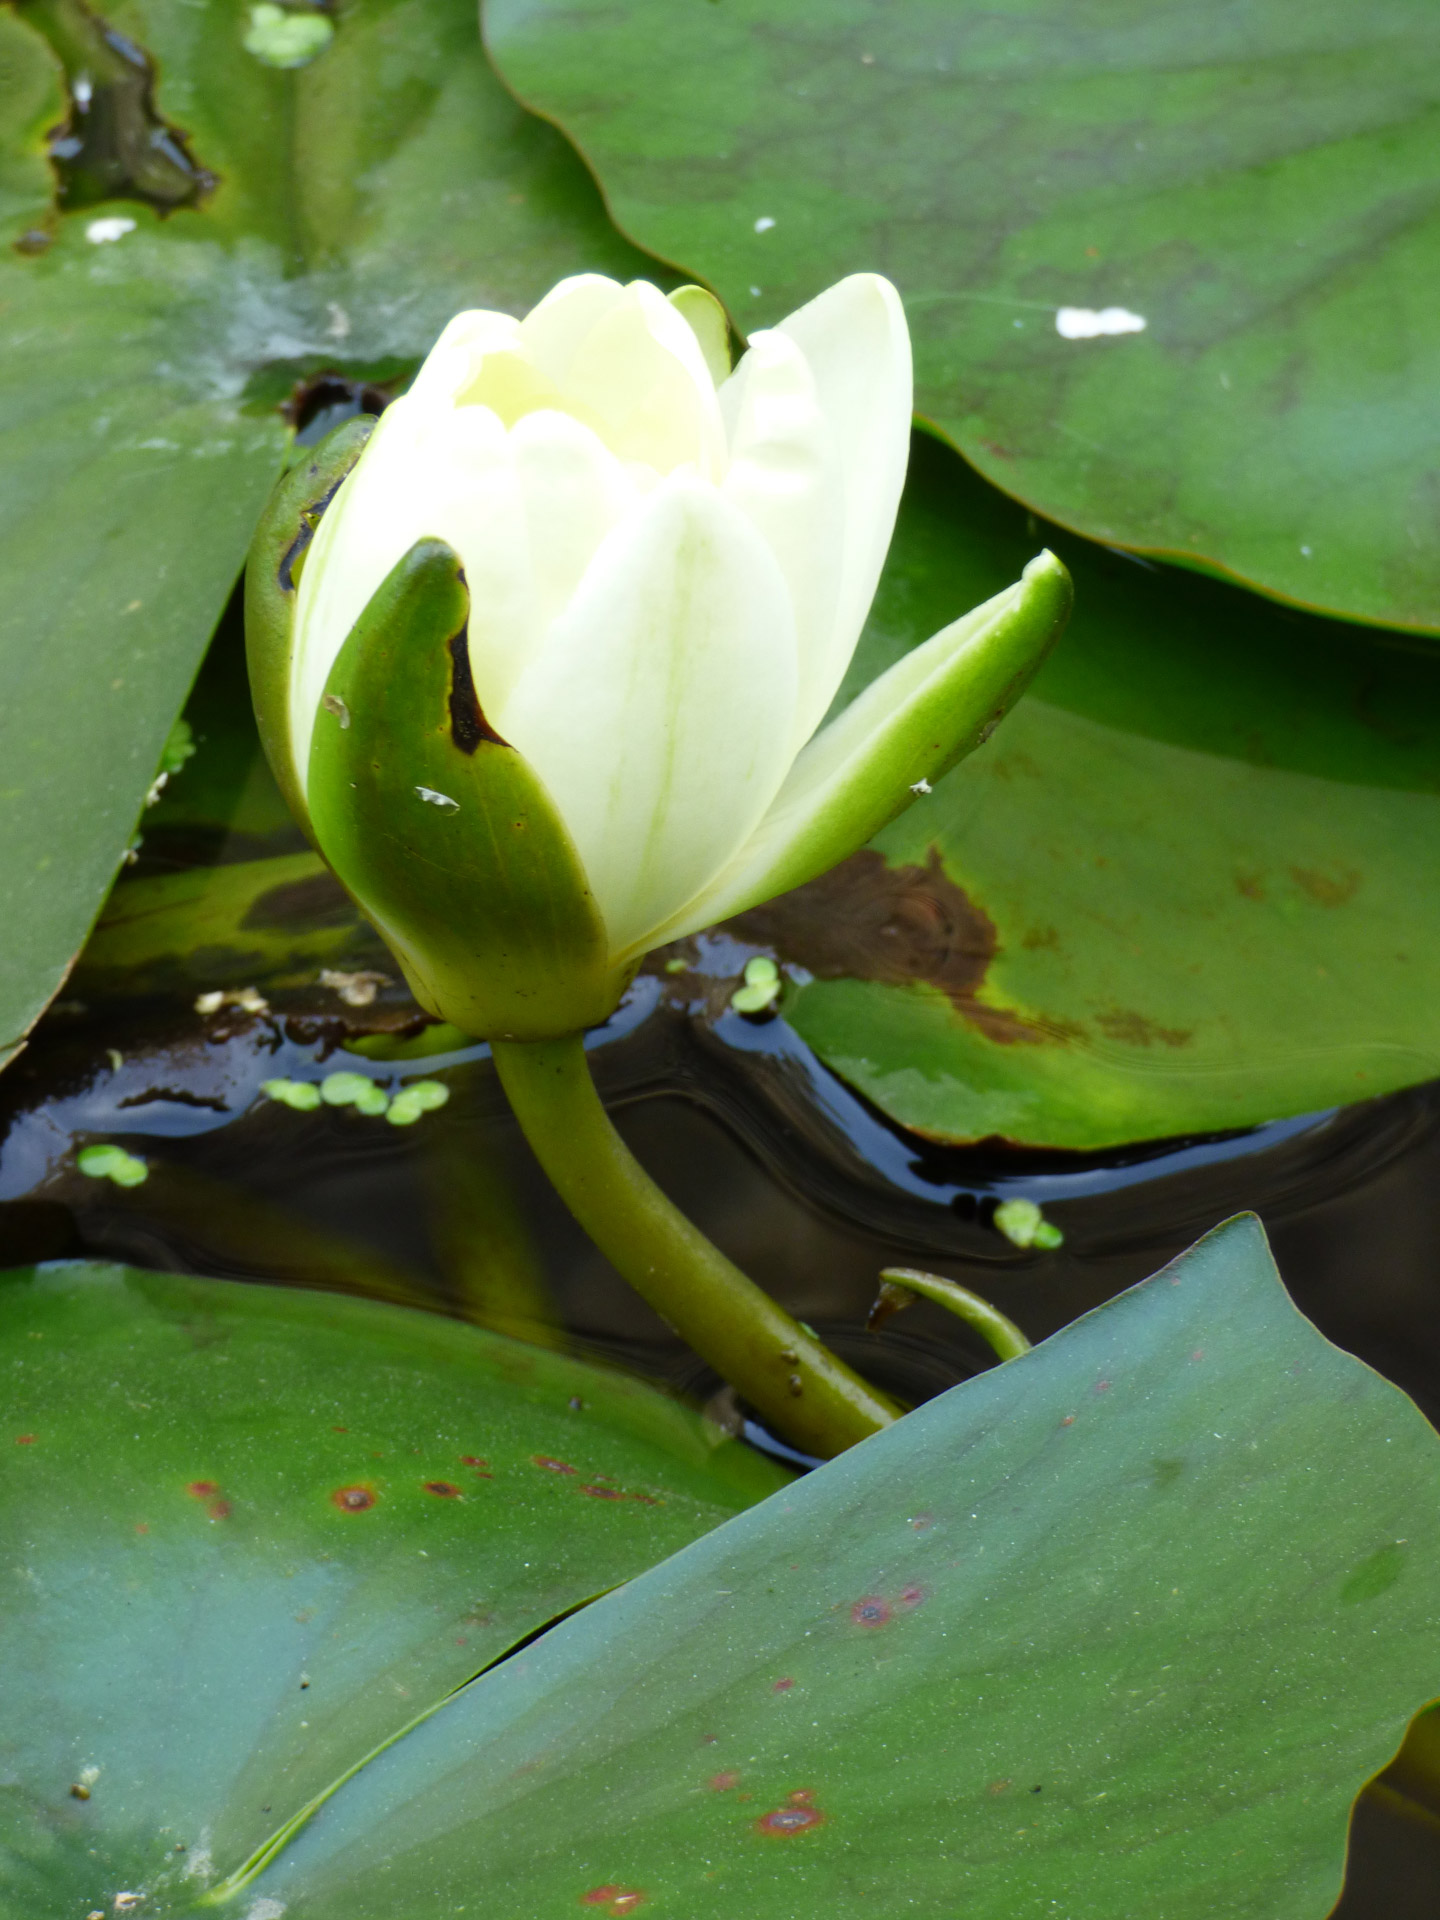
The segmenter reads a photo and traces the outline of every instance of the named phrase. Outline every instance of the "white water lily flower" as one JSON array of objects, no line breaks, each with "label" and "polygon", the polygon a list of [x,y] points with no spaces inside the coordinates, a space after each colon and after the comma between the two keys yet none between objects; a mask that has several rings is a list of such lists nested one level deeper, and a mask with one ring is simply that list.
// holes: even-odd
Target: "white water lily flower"
[{"label": "white water lily flower", "polygon": [[[305,800],[317,723],[342,649],[382,586],[419,541],[444,541],[460,559],[469,600],[467,658],[484,734],[515,749],[538,779],[570,837],[602,927],[611,968],[811,876],[855,848],[959,756],[1011,700],[1065,620],[1069,586],[1060,564],[1044,554],[1022,582],[914,650],[817,735],[856,649],[893,533],[908,456],[912,386],[909,336],[897,291],[879,275],[855,274],[752,340],[732,373],[719,304],[694,287],[668,298],[652,286],[585,275],[563,281],[522,321],[494,312],[461,313],[445,330],[407,394],[390,406],[320,519],[294,594],[282,697],[255,686],[268,744],[290,792]],[[421,787],[434,816],[447,791]]]}]

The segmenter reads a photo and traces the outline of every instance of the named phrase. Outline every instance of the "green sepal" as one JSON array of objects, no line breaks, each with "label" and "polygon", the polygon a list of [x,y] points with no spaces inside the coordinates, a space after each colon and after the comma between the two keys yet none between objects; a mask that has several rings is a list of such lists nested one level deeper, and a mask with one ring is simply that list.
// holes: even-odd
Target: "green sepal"
[{"label": "green sepal", "polygon": [[252,540],[245,571],[245,625],[250,686],[261,740],[274,776],[296,820],[314,842],[304,789],[294,758],[290,724],[290,688],[296,597],[301,570],[321,517],[359,457],[377,421],[363,415],[343,424],[285,473],[275,487]]},{"label": "green sepal", "polygon": [[902,811],[923,797],[958,760],[984,742],[1025,689],[1068,622],[1073,587],[1064,565],[1047,550],[1027,565],[1021,580],[906,655],[862,693],[803,750],[767,813],[745,846],[702,892],[646,940],[654,946],[729,917],[806,882],[854,853]]},{"label": "green sepal", "polygon": [[311,814],[320,850],[394,952],[419,1003],[436,1016],[477,1037],[528,1040],[555,1038],[594,1025],[612,1013],[634,972],[610,966],[606,933],[569,834],[530,763],[488,726],[472,688],[466,633],[470,601],[459,559],[445,542],[426,538],[410,549],[375,593],[334,663],[316,720],[307,779]]}]

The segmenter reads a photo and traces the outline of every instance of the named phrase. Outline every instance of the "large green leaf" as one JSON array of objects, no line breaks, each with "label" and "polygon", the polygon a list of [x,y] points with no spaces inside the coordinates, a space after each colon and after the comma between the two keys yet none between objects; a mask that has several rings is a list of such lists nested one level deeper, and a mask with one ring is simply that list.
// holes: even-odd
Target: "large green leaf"
[{"label": "large green leaf", "polygon": [[0,1357],[5,1383],[0,1704],[0,1910],[7,1920],[104,1908],[142,1881],[204,1886],[214,1861],[240,1860],[289,1813],[499,1655],[565,1609],[631,1576],[782,1483],[778,1472],[641,1384],[427,1315],[325,1296],[73,1264],[0,1280]]},{"label": "large green leaf", "polygon": [[845,867],[738,923],[812,975],[786,998],[786,1015],[823,1058],[899,1122],[947,1140],[1003,1136],[1031,1144],[1083,1148],[1252,1124],[1394,1089],[1440,1073],[1440,660],[1414,643],[1291,612],[1224,584],[1118,557],[1030,519],[934,442],[920,436],[887,574],[842,698],[961,609],[998,590],[1043,542],[1054,546],[1076,579],[1076,612],[1066,637],[998,734]]},{"label": "large green leaf", "polygon": [[[1003,488],[1095,538],[1217,566],[1289,600],[1395,626],[1440,630],[1440,274],[1433,158],[1440,131],[1440,16],[1427,0],[1260,0],[1159,5],[1119,0],[795,0],[779,11],[766,0],[486,0],[487,45],[520,96],[562,124],[595,167],[617,219],[638,241],[707,278],[746,330],[769,323],[851,269],[882,269],[902,288],[916,341],[918,406]],[[1073,328],[1106,313],[1144,330],[1079,338]]]},{"label": "large green leaf", "polygon": [[[226,1910],[278,1920],[421,1920],[478,1912],[505,1920],[582,1911],[848,1920],[880,1911],[993,1920],[1103,1920],[1151,1912],[1170,1920],[1321,1920],[1339,1887],[1351,1799],[1398,1745],[1409,1714],[1440,1686],[1440,1455],[1433,1432],[1403,1395],[1326,1342],[1288,1304],[1254,1219],[1242,1219],[1040,1348],[953,1391],[578,1615],[462,1692],[352,1777]],[[6,1917],[138,1891],[156,1916],[195,1911],[186,1893],[237,1863],[217,1846],[188,1887],[166,1855],[213,1819],[210,1783],[198,1765],[169,1834],[158,1832],[159,1791],[129,1823],[107,1805],[154,1742],[152,1706],[109,1724],[83,1710],[95,1669],[75,1689],[20,1769],[53,1837]],[[26,1519],[29,1606],[43,1619],[63,1617],[68,1595],[111,1618],[105,1588],[66,1589],[71,1529]],[[102,1739],[108,1764],[82,1808],[67,1806],[62,1780]],[[177,1755],[207,1718],[201,1698],[164,1703]],[[123,1444],[132,1415],[106,1404],[106,1447]],[[228,1655],[239,1671],[264,1637],[259,1618]],[[274,1817],[298,1810],[299,1796],[266,1786]],[[202,1540],[228,1525],[181,1505]]]},{"label": "large green leaf", "polygon": [[50,996],[84,937],[132,833],[167,735],[237,571],[289,437],[278,408],[297,378],[327,367],[355,377],[394,377],[415,364],[453,310],[475,304],[522,309],[565,273],[589,267],[624,274],[646,266],[614,233],[582,168],[555,133],[516,108],[484,65],[470,0],[344,0],[331,45],[306,67],[281,70],[247,50],[252,10],[227,0],[125,0],[111,18],[156,61],[158,109],[188,135],[195,163],[219,180],[197,203],[163,211],[133,198],[54,210],[44,132],[66,116],[58,65],[39,28],[45,23],[77,73],[97,51],[77,0],[33,1],[0,15],[0,753],[1,890],[9,904],[0,1043],[16,1042]]}]

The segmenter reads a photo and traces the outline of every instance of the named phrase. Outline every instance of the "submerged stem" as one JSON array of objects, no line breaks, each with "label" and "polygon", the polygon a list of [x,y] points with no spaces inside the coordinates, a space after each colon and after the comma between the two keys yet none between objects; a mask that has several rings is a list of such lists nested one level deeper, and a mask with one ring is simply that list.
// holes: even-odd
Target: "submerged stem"
[{"label": "submerged stem", "polygon": [[842,1363],[733,1264],[678,1210],[637,1162],[609,1119],[593,1086],[580,1035],[553,1041],[491,1043],[498,1073],[526,1137],[565,1204],[613,1265],[681,1336],[795,1445],[830,1457],[896,1420],[901,1410]]},{"label": "submerged stem", "polygon": [[918,1295],[947,1308],[981,1334],[1002,1361],[1018,1357],[1032,1348],[1023,1331],[982,1297],[953,1280],[918,1269],[897,1267],[882,1269],[881,1290],[869,1322],[872,1332],[892,1313],[910,1305]]}]

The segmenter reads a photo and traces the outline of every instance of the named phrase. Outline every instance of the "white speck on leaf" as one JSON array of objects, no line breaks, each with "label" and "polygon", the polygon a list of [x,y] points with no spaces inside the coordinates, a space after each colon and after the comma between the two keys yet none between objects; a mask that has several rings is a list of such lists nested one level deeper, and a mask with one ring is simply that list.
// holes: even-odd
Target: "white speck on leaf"
[{"label": "white speck on leaf", "polygon": [[1148,323],[1145,318],[1122,307],[1114,306],[1099,310],[1078,307],[1062,306],[1056,312],[1055,324],[1057,333],[1065,339],[1086,339],[1102,336],[1135,333],[1146,330]]},{"label": "white speck on leaf", "polygon": [[772,230],[778,224],[773,216],[761,216],[754,221],[754,230],[758,235]]},{"label": "white speck on leaf", "polygon": [[102,216],[92,221],[86,226],[86,239],[94,245],[116,242],[136,229],[136,219],[124,215]]},{"label": "white speck on leaf", "polygon": [[910,785],[910,791],[917,795],[929,795],[933,790],[931,784],[927,779],[922,778]]},{"label": "white speck on leaf", "polygon": [[425,802],[433,805],[446,812],[459,812],[459,803],[452,798],[422,785],[416,785],[415,793]]}]

